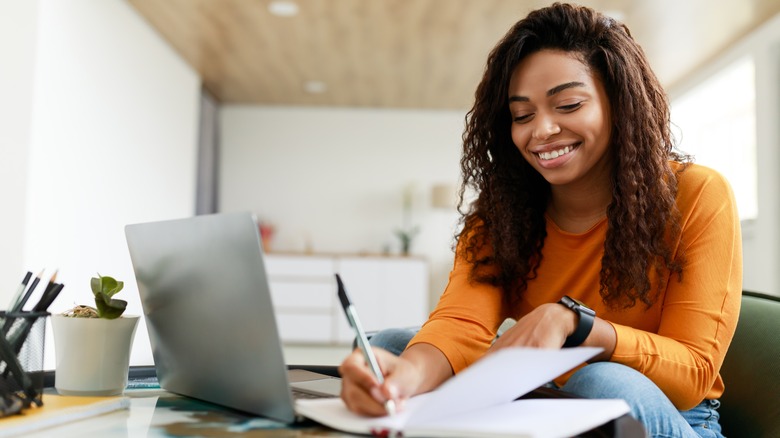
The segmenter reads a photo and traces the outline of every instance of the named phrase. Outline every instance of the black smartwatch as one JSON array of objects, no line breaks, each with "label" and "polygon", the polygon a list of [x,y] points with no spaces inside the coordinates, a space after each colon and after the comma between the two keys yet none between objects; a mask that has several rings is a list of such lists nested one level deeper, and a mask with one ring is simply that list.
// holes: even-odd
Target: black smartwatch
[{"label": "black smartwatch", "polygon": [[558,303],[578,314],[579,318],[578,324],[574,332],[568,336],[563,346],[563,348],[575,347],[580,345],[586,340],[592,329],[595,318],[595,311],[587,307],[580,301],[564,295]]}]

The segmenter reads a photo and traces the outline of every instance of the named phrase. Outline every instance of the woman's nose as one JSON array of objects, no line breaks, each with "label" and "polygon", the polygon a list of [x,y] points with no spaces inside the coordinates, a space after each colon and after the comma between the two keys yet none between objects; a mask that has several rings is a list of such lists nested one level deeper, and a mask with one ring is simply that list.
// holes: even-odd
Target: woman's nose
[{"label": "woman's nose", "polygon": [[552,136],[561,132],[561,128],[553,117],[541,115],[538,114],[536,118],[536,122],[533,133],[534,138],[538,140],[547,140]]}]

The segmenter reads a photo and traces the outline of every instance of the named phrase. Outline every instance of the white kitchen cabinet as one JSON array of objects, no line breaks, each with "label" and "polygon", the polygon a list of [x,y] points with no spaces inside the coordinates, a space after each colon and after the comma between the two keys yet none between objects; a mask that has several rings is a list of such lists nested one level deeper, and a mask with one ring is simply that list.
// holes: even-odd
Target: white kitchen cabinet
[{"label": "white kitchen cabinet", "polygon": [[[390,258],[345,257],[339,260],[340,275],[360,316],[361,322],[366,331],[372,331],[390,327],[404,327],[421,325],[428,316],[428,272],[427,265],[422,259]],[[354,336],[344,316],[337,320],[335,337],[338,342],[351,342]]]},{"label": "white kitchen cabinet", "polygon": [[267,254],[266,259],[266,269],[269,280],[280,335],[284,343],[320,343],[343,344],[351,343],[354,337],[338,301],[334,274],[339,273],[352,300],[357,309],[365,330],[369,331],[392,327],[404,327],[421,325],[428,316],[428,290],[429,276],[427,262],[422,258],[370,256],[328,255]]}]

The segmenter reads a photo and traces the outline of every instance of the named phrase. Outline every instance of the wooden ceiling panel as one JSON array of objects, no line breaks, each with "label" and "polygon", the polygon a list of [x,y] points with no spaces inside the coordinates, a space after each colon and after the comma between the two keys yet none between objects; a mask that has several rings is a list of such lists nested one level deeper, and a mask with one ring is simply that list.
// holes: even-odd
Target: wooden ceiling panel
[{"label": "wooden ceiling panel", "polygon": [[[294,17],[279,17],[269,13],[268,6],[271,0],[128,0],[200,75],[206,88],[221,102],[271,105],[374,107],[380,108],[469,109],[489,51],[512,25],[531,10],[551,2],[536,0],[295,0],[300,12]],[[634,0],[593,0],[580,3],[620,16],[646,51],[662,82],[671,85],[780,10],[780,0]],[[305,90],[307,81],[319,81],[328,87],[323,93],[310,93]]]}]

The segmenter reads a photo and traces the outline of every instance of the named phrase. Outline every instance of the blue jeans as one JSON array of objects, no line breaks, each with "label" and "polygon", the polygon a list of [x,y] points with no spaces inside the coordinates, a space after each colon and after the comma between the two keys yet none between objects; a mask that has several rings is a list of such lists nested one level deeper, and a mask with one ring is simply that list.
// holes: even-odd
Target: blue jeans
[{"label": "blue jeans", "polygon": [[[641,422],[651,437],[672,437],[676,438],[699,437],[722,438],[718,409],[720,404],[718,400],[705,400],[697,406],[687,411],[678,411],[662,391],[649,379],[641,373],[627,366],[611,362],[597,362],[584,367],[574,373],[561,390],[586,398],[616,398],[625,400],[631,408],[631,415]],[[383,348],[397,355],[401,353],[417,331],[412,329],[388,329],[375,333],[370,340],[371,345]]]},{"label": "blue jeans", "polygon": [[382,348],[396,355],[400,355],[417,332],[417,329],[391,328],[375,332],[369,339],[369,345],[376,346]]}]

